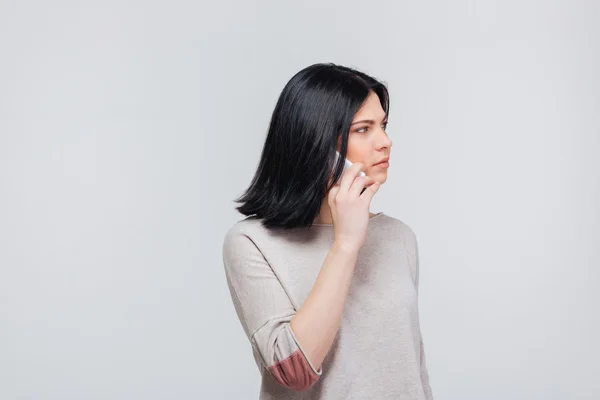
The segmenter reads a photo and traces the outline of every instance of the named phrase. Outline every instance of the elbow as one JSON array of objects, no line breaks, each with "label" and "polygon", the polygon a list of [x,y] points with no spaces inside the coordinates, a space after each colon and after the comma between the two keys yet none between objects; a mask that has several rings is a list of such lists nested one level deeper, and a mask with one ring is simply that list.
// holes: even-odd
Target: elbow
[{"label": "elbow", "polygon": [[284,387],[296,391],[305,391],[309,389],[319,380],[320,376],[319,374],[315,373],[300,350],[298,350],[289,357],[273,365],[268,368],[272,378],[278,383]]}]

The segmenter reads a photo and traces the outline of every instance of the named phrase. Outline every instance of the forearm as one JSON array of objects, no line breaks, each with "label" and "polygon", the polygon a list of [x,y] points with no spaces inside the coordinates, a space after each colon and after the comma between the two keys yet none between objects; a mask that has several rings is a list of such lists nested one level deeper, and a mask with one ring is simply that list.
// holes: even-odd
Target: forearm
[{"label": "forearm", "polygon": [[311,291],[302,305],[291,320],[291,328],[314,367],[319,370],[321,365],[331,346],[339,328],[346,298],[348,293],[357,258],[358,250],[335,242],[324,261],[319,274]]}]

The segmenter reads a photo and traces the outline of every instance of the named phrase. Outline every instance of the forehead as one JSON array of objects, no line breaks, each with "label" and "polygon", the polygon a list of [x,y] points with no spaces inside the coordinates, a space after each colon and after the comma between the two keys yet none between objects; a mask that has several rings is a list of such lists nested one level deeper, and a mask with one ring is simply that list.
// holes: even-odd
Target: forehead
[{"label": "forehead", "polygon": [[370,94],[357,112],[354,117],[355,120],[366,119],[381,119],[385,117],[385,112],[382,107],[378,96],[374,92],[370,92]]}]

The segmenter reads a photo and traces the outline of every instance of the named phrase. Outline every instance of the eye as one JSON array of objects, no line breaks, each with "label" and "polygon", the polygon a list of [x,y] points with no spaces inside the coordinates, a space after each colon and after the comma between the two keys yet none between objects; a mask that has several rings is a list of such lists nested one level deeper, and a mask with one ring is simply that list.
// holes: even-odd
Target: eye
[{"label": "eye", "polygon": [[361,133],[365,133],[368,128],[367,126],[360,128],[356,130],[356,132]]},{"label": "eye", "polygon": [[384,131],[387,129],[388,123],[387,121],[382,124]]}]

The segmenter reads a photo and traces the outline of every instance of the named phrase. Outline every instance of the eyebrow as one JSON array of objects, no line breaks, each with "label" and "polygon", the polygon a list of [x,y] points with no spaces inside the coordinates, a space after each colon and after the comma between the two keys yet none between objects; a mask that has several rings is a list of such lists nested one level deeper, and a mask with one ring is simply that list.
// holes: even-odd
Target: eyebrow
[{"label": "eyebrow", "polygon": [[[363,123],[374,124],[376,122],[373,120],[362,120],[354,122],[349,126],[351,126],[356,124]],[[387,115],[383,118],[383,121],[387,121],[388,118]]]}]

